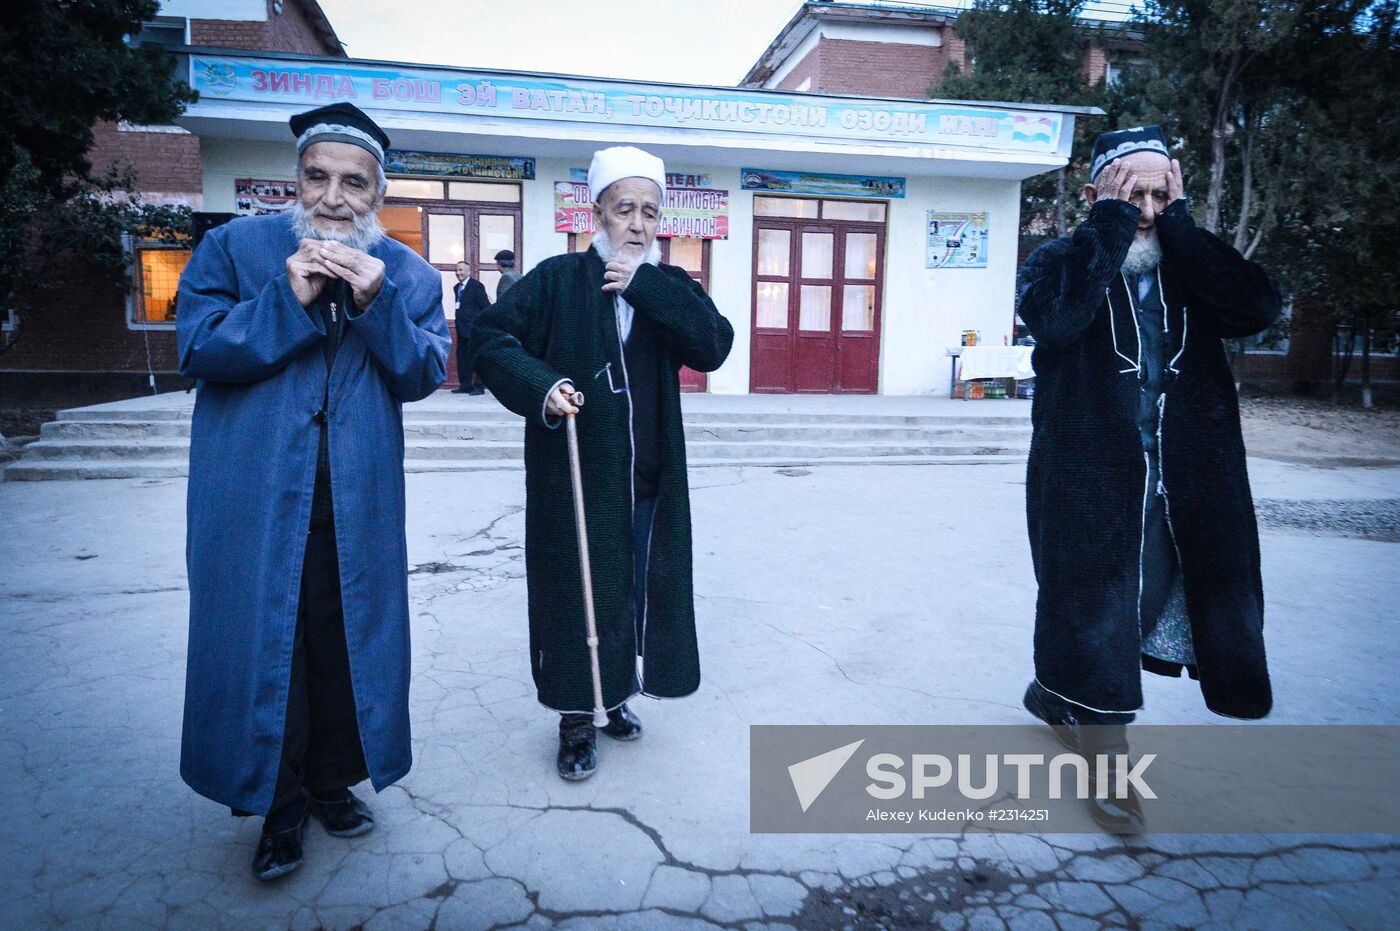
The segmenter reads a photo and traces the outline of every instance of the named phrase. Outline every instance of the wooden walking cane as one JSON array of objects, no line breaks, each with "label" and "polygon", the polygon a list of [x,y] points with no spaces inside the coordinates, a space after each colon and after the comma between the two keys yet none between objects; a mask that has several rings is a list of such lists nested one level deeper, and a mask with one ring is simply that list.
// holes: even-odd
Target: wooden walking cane
[{"label": "wooden walking cane", "polygon": [[[585,611],[587,641],[590,663],[594,704],[593,713],[593,724],[598,727],[607,726],[608,720],[604,709],[598,648],[599,641],[594,606],[581,471],[575,417],[575,413],[565,414],[568,447]],[[582,407],[584,403],[583,393],[575,391],[570,397],[570,402],[576,407]]]}]

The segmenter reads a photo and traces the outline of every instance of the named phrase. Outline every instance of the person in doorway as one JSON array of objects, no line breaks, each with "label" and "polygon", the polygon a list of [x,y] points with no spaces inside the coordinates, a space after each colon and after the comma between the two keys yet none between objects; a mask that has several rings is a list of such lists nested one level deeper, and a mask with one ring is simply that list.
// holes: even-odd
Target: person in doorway
[{"label": "person in doorway", "polygon": [[514,251],[504,249],[497,252],[494,258],[502,274],[497,286],[497,301],[516,283],[522,278],[522,274],[516,269],[516,260]]},{"label": "person in doorway", "polygon": [[[1017,310],[1036,340],[1032,443],[1027,472],[1027,517],[1038,595],[1034,640],[1035,677],[1024,694],[1025,707],[1084,755],[1127,753],[1126,725],[1142,706],[1141,670],[1176,677],[1185,669],[1199,683],[1208,709],[1230,717],[1256,719],[1270,713],[1272,696],[1265,656],[1259,550],[1234,382],[1221,340],[1258,334],[1280,317],[1281,291],[1264,270],[1191,220],[1179,162],[1171,159],[1160,129],[1150,126],[1105,133],[1093,145],[1091,181],[1083,190],[1092,209],[1073,235],[1043,245],[1029,256],[1018,281]],[[1140,803],[1133,796],[1092,800],[1092,812],[1100,826],[1129,833],[1143,827]]]},{"label": "person in doorway", "polygon": [[177,326],[180,372],[199,381],[190,443],[187,556],[191,611],[180,774],[195,791],[240,813],[265,815],[252,872],[267,881],[299,867],[308,814],[335,836],[355,836],[373,828],[373,815],[349,788],[368,777],[378,791],[407,774],[411,761],[408,703],[409,641],[401,405],[432,393],[445,378],[448,341],[439,273],[408,248],[383,235],[378,218],[386,187],[382,161],[390,140],[368,115],[343,102],[292,117],[298,152],[298,200],[290,213],[236,219],[203,237],[180,280]]},{"label": "person in doorway", "polygon": [[[526,418],[526,533],[531,665],[540,703],[561,713],[556,771],[567,780],[585,779],[596,770],[596,733],[589,712],[594,705],[565,431],[557,430],[565,416],[577,416],[604,704],[609,713],[606,735],[624,741],[641,736],[641,723],[625,703],[638,694],[679,698],[697,689],[700,675],[694,618],[690,513],[679,383],[681,365],[708,372],[721,366],[733,345],[733,328],[685,270],[660,263],[656,237],[666,176],[662,160],[633,147],[613,147],[595,153],[588,173],[598,230],[589,251],[550,257],[525,276],[477,323],[473,347],[481,377],[506,407]],[[576,388],[586,394],[586,407],[572,403]]]},{"label": "person in doorway", "polygon": [[470,266],[465,262],[458,262],[455,267],[457,283],[454,287],[454,297],[456,301],[455,325],[457,333],[457,354],[459,386],[453,392],[481,396],[485,392],[473,370],[469,349],[472,330],[476,320],[491,304],[483,283],[470,275]]}]

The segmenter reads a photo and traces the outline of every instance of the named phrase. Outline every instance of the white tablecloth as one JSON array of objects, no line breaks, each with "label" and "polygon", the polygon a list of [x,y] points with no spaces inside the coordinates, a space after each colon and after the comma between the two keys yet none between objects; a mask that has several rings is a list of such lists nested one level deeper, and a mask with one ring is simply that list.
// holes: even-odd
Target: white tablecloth
[{"label": "white tablecloth", "polygon": [[1031,362],[1033,347],[1023,346],[970,346],[961,348],[959,379],[966,380],[993,378],[1012,378],[1020,380],[1030,379],[1035,377]]}]

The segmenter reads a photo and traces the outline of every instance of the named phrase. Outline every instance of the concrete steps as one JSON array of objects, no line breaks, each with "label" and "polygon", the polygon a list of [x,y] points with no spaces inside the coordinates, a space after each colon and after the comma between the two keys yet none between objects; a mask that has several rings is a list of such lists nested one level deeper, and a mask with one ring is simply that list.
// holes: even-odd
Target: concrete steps
[{"label": "concrete steps", "polygon": [[[708,398],[686,401],[687,456],[692,467],[723,466],[787,467],[820,464],[992,463],[1024,461],[1031,437],[1027,405],[1000,406],[998,402],[949,402],[872,398],[868,400],[804,398],[790,404],[768,398]],[[4,472],[5,480],[176,477],[186,475],[192,398],[161,397],[62,411]],[[523,420],[493,403],[465,403],[434,398],[404,408],[405,471],[415,472],[521,468],[523,457]]]}]

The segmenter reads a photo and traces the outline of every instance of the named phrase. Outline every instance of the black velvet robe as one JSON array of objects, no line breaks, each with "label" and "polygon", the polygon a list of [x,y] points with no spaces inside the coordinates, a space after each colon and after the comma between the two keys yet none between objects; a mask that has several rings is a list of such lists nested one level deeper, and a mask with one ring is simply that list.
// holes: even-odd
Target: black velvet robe
[{"label": "black velvet robe", "polygon": [[636,631],[632,603],[633,448],[627,374],[611,292],[603,292],[605,266],[595,250],[547,258],[477,319],[472,344],[478,375],[505,407],[526,418],[525,453],[527,502],[526,534],[531,664],[540,702],[558,711],[589,711],[593,704],[566,437],[560,419],[544,416],[545,399],[565,379],[586,395],[577,419],[604,701],[610,709],[639,692],[658,697],[681,697],[698,688],[700,675],[693,606],[691,532],[685,449],[679,390],[680,366],[711,372],[723,363],[733,343],[733,328],[685,270],[667,265],[639,267],[623,296],[656,333],[658,342],[661,470],[652,529],[645,623]]},{"label": "black velvet robe", "polygon": [[[1036,339],[1032,443],[1027,472],[1027,518],[1038,589],[1034,647],[1036,676],[1043,686],[1074,702],[1098,711],[1132,711],[1142,707],[1139,610],[1142,530],[1147,466],[1137,424],[1140,353],[1134,299],[1120,270],[1141,212],[1123,200],[1100,200],[1074,234],[1043,245],[1028,258],[1018,282],[1017,309]],[[1194,224],[1183,200],[1159,214],[1156,224],[1163,254],[1159,281],[1166,310],[1167,365],[1161,398],[1158,452],[1172,533],[1179,555],[1201,689],[1208,708],[1220,714],[1244,719],[1267,716],[1272,700],[1265,655],[1258,540],[1233,379],[1221,339],[1257,334],[1279,318],[1282,302],[1278,287],[1260,267]]]}]

